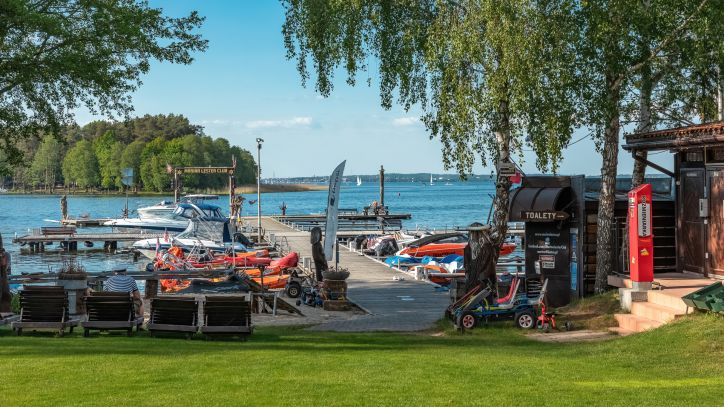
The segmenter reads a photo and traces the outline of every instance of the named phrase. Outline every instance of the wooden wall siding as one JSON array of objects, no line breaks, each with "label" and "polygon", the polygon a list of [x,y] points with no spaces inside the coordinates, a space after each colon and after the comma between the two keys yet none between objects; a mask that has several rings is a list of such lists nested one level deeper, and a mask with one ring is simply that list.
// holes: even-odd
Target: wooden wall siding
[{"label": "wooden wall siding", "polygon": [[[652,220],[654,231],[654,273],[676,272],[675,219],[675,206],[673,201],[654,201],[653,206]],[[583,249],[584,259],[583,276],[584,294],[588,295],[594,293],[597,248],[596,244],[598,201],[587,200],[585,205],[586,219],[585,243]],[[617,200],[614,211],[618,233],[613,234],[618,237],[615,243],[617,249],[613,252],[619,254],[623,239],[627,238],[625,227],[628,208],[625,200]],[[620,268],[621,260],[617,259],[613,262],[616,268]],[[624,272],[624,270],[617,269],[616,272]]]}]

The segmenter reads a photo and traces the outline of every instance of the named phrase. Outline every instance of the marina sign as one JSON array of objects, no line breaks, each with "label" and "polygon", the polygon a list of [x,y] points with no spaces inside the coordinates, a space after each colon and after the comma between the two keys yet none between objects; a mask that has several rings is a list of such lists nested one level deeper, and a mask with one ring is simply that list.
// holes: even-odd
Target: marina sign
[{"label": "marina sign", "polygon": [[521,211],[521,219],[525,222],[546,222],[561,221],[565,220],[569,218],[569,214],[565,212],[561,211]]},{"label": "marina sign", "polygon": [[517,172],[516,166],[514,163],[510,162],[506,162],[500,161],[497,165],[497,172],[499,176],[504,177],[512,176],[516,175],[516,170]]},{"label": "marina sign", "polygon": [[234,167],[177,167],[175,169],[178,174],[223,174],[234,175]]}]

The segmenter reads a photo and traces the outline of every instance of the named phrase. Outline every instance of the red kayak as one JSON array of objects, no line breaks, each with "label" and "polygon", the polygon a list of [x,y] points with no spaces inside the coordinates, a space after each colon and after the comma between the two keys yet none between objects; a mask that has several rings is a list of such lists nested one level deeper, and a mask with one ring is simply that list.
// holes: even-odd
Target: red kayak
[{"label": "red kayak", "polygon": [[[408,247],[398,252],[398,255],[408,255],[414,257],[423,257],[427,256],[438,257],[444,257],[453,254],[463,256],[464,254],[464,249],[467,243],[433,243],[417,247]],[[515,250],[516,246],[514,243],[504,243],[501,248],[499,256],[505,256],[511,253]]]},{"label": "red kayak", "polygon": [[[296,252],[292,252],[280,259],[269,262],[271,263],[265,269],[264,276],[274,276],[282,274],[282,272],[291,268],[295,268],[298,264],[298,255]],[[259,269],[249,269],[244,272],[251,277],[255,278],[260,277],[261,273]]]},{"label": "red kayak", "polygon": [[225,259],[225,264],[231,266],[233,265],[237,267],[247,267],[260,266],[262,265],[267,266],[272,262],[271,258],[265,257],[251,257],[237,258],[235,259],[230,257]]}]

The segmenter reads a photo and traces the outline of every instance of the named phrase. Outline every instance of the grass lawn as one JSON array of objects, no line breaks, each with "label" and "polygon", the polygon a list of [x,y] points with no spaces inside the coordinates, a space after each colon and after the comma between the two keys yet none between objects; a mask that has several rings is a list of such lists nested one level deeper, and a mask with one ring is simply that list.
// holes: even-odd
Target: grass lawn
[{"label": "grass lawn", "polygon": [[319,333],[287,328],[261,328],[246,342],[211,341],[105,335],[86,338],[74,334],[60,339],[38,333],[16,338],[7,328],[0,329],[0,406],[53,405],[139,405],[350,406],[465,406],[590,405],[621,406],[721,405],[724,387],[724,318],[701,314],[647,333],[596,343],[561,344],[532,342],[514,328],[503,326],[476,329],[472,334],[459,335],[446,328],[442,335],[373,333],[365,334]]}]

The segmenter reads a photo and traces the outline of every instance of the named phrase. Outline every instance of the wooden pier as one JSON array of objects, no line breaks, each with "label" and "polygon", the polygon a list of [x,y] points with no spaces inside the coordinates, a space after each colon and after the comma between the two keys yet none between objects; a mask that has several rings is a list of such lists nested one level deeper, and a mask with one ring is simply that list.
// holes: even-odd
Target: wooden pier
[{"label": "wooden pier", "polygon": [[[346,320],[330,321],[311,328],[317,330],[344,331],[417,331],[429,329],[442,317],[449,302],[449,292],[437,290],[435,285],[422,281],[414,280],[408,275],[354,252],[341,249],[339,264],[350,271],[350,276],[347,281],[348,287],[348,298],[369,314]],[[268,236],[273,234],[278,245],[281,240],[291,250],[298,252],[301,257],[311,257],[310,232],[299,231],[270,217],[263,217],[262,225]]]},{"label": "wooden pier", "polygon": [[[363,214],[357,213],[341,212],[338,216],[338,231],[342,232],[359,231],[396,231],[402,229],[402,221],[411,219],[411,214]],[[288,225],[297,230],[308,231],[315,227],[320,227],[323,231],[327,216],[323,214],[315,215],[297,215],[275,216],[272,218],[283,224]]]},{"label": "wooden pier", "polygon": [[104,249],[111,251],[115,251],[118,246],[118,242],[133,242],[145,239],[163,238],[164,234],[140,233],[75,233],[73,228],[67,228],[44,228],[38,229],[27,235],[17,237],[13,239],[13,243],[24,245],[29,245],[31,252],[41,252],[45,250],[45,246],[49,244],[58,243],[66,251],[77,251],[79,242],[83,243],[88,242],[94,243],[99,242],[104,242]]},{"label": "wooden pier", "polygon": [[113,219],[109,218],[70,218],[66,219],[62,219],[60,222],[62,226],[71,226],[80,228],[97,227],[105,227],[105,223]]}]

